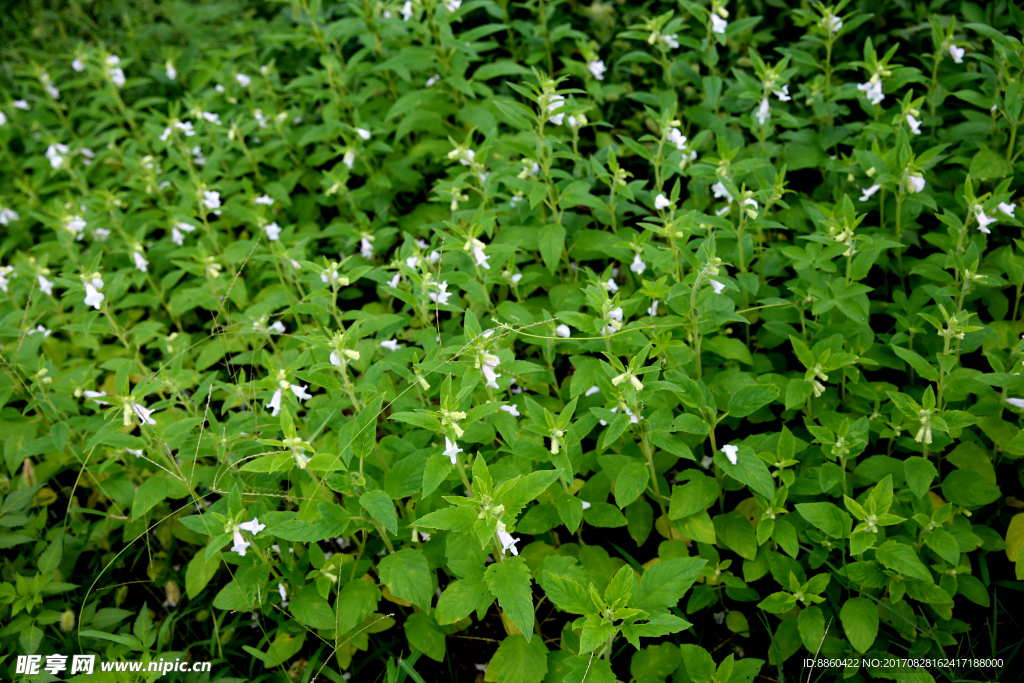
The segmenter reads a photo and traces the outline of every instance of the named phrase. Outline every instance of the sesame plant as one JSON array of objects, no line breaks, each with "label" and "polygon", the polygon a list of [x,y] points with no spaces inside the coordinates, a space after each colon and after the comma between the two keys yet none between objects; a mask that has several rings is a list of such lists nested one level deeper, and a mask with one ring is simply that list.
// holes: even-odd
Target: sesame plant
[{"label": "sesame plant", "polygon": [[[1024,14],[1013,3],[723,0],[637,3],[563,0],[206,0],[153,3],[68,1],[14,5],[0,27],[0,671],[7,680],[156,681],[153,673],[70,674],[49,658],[90,653],[105,661],[212,661],[210,673],[168,673],[184,681],[483,681],[497,683],[731,683],[886,679],[906,683],[1010,680],[1020,665],[1024,576],[1024,235],[1015,169],[1024,167]],[[26,655],[42,655],[40,672],[17,670]]]}]

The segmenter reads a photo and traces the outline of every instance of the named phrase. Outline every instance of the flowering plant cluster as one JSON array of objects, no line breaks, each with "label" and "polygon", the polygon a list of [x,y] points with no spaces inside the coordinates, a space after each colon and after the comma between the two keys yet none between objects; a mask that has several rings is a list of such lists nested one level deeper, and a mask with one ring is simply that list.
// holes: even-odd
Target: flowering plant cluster
[{"label": "flowering plant cluster", "polygon": [[[362,2],[207,0],[193,4],[69,3],[57,14],[28,2],[4,21],[0,135],[0,672],[16,680],[15,656],[97,652],[112,660],[216,660],[224,680],[484,681],[494,683],[748,683],[754,680],[1007,680],[1018,652],[1024,572],[1024,221],[1015,175],[1024,149],[1024,14],[1013,4],[704,0],[646,4],[552,0],[369,0]],[[946,661],[972,651],[972,667],[897,667],[900,659]],[[845,668],[804,666],[811,657],[846,662]]]}]

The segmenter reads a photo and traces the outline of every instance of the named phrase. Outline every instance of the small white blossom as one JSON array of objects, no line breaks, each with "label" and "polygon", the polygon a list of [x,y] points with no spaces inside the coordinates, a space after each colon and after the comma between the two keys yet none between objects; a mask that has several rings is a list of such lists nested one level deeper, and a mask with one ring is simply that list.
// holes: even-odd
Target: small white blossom
[{"label": "small white blossom", "polygon": [[988,226],[997,222],[997,218],[986,214],[981,206],[975,208],[975,213],[978,223],[978,230],[983,233],[990,234],[991,232]]},{"label": "small white blossom", "polygon": [[29,336],[36,333],[42,333],[44,338],[49,337],[52,333],[52,331],[40,324],[35,327],[37,328],[29,329],[26,334]]},{"label": "small white blossom", "polygon": [[85,67],[81,57],[76,57],[72,63],[72,67],[76,72],[80,72],[84,71]]},{"label": "small white blossom", "polygon": [[503,529],[499,528],[497,532],[500,541],[502,545],[502,554],[503,556],[506,550],[510,550],[513,555],[518,555],[518,551],[514,544],[519,543],[519,539],[513,537]]},{"label": "small white blossom", "polygon": [[500,409],[508,413],[514,417],[519,417],[520,413],[516,405],[508,404],[510,405],[506,405],[500,406]]},{"label": "small white blossom", "polygon": [[109,402],[101,400],[99,397],[103,397],[107,396],[106,392],[102,391],[98,392],[89,390],[85,390],[81,393],[88,399],[92,400],[99,405],[109,405]]},{"label": "small white blossom", "polygon": [[596,385],[593,386],[586,390],[585,395],[587,397],[588,397],[599,392],[600,388]]},{"label": "small white blossom", "polygon": [[86,296],[84,300],[85,304],[99,310],[103,301],[104,301],[105,297],[92,283],[86,283],[85,286]]},{"label": "small white blossom", "polygon": [[252,544],[244,540],[244,537],[236,529],[233,533],[233,545],[231,549],[234,552],[244,557],[246,554],[246,549]]},{"label": "small white blossom", "polygon": [[911,129],[912,133],[915,135],[920,135],[921,133],[920,129],[921,121],[917,120],[912,114],[907,114],[906,119],[907,123]]},{"label": "small white blossom", "polygon": [[30,111],[30,106],[26,100],[23,99],[13,100],[13,106],[17,109],[25,111]]},{"label": "small white blossom", "polygon": [[557,336],[563,338],[570,338],[571,334],[571,330],[566,324],[561,324],[556,327],[555,331]]},{"label": "small white blossom", "polygon": [[678,49],[680,45],[677,39],[679,34],[673,34],[669,35],[664,35],[660,37],[666,45],[670,48],[674,49]]},{"label": "small white blossom", "polygon": [[630,266],[630,270],[638,275],[642,275],[646,269],[646,262],[640,258],[640,254],[635,254],[632,262]]},{"label": "small white blossom", "polygon": [[456,464],[456,460],[457,454],[463,452],[463,449],[459,448],[456,442],[450,441],[446,435],[445,440],[445,450],[442,455],[449,457],[453,465]]},{"label": "small white blossom", "polygon": [[281,408],[282,392],[279,388],[274,393],[270,402],[265,407],[271,410],[274,417],[278,416]]},{"label": "small white blossom", "polygon": [[[141,423],[152,426],[157,423],[150,416],[153,411],[133,401],[129,403],[130,410],[137,416]],[[124,419],[124,425],[129,427],[130,421],[128,412],[126,409]]]},{"label": "small white blossom", "polygon": [[261,196],[254,199],[254,203],[258,205],[263,205],[270,206],[274,204],[274,200],[265,194]]},{"label": "small white blossom", "polygon": [[655,206],[656,210],[662,210],[668,208],[672,206],[671,202],[670,202],[662,192],[656,196],[655,201]]},{"label": "small white blossom", "polygon": [[962,64],[965,53],[965,49],[954,45],[950,45],[949,50],[950,55],[956,64]]},{"label": "small white blossom", "polygon": [[380,346],[388,350],[393,352],[397,350],[403,346],[395,339],[391,339],[380,342]]},{"label": "small white blossom", "polygon": [[428,295],[433,302],[442,305],[447,305],[451,293],[447,292],[447,288],[448,284],[446,280],[439,283],[431,282],[430,285],[436,287],[438,291],[436,293],[431,291]]},{"label": "small white blossom", "polygon": [[218,209],[221,205],[220,193],[216,191],[204,191],[203,202],[207,209]]},{"label": "small white blossom", "polygon": [[861,202],[865,202],[869,200],[873,195],[881,189],[881,185],[875,184],[863,190],[860,199]]},{"label": "small white blossom", "polygon": [[725,34],[728,24],[728,22],[715,14],[711,14],[712,31],[717,34]]},{"label": "small white blossom", "polygon": [[722,447],[721,450],[726,456],[731,464],[736,465],[738,462],[738,447],[731,444],[727,444]]},{"label": "small white blossom", "polygon": [[771,118],[769,102],[768,98],[763,98],[761,101],[755,116],[760,124],[764,126]]},{"label": "small white blossom", "polygon": [[786,102],[791,101],[791,97],[789,93],[788,85],[783,85],[781,90],[773,90],[773,94],[781,101]]},{"label": "small white blossom", "polygon": [[1015,407],[1020,408],[1024,408],[1024,399],[1016,398],[1006,398],[1007,402]]},{"label": "small white blossom", "polygon": [[282,229],[281,227],[276,224],[276,222],[273,222],[263,227],[270,241],[276,241],[279,239]]},{"label": "small white blossom", "polygon": [[926,182],[922,176],[914,174],[908,177],[909,189],[911,193],[919,193],[925,188]]},{"label": "small white blossom", "polygon": [[369,130],[362,128],[357,128],[356,131],[360,138],[364,140],[370,140],[371,134]]},{"label": "small white blossom", "polygon": [[412,17],[414,12],[413,7],[411,0],[406,0],[402,8],[401,12],[403,21],[408,21]]},{"label": "small white blossom", "polygon": [[596,80],[604,80],[604,74],[606,70],[606,66],[602,60],[589,61],[587,65],[589,70]]},{"label": "small white blossom", "polygon": [[177,72],[172,61],[167,60],[165,64],[165,74],[168,79],[173,81],[176,80]]},{"label": "small white blossom", "polygon": [[714,294],[721,294],[724,289],[725,289],[725,285],[711,278],[710,282],[714,290]]},{"label": "small white blossom", "polygon": [[52,295],[52,291],[53,283],[44,276],[40,274],[41,275],[37,275],[37,281],[42,292],[47,295]]},{"label": "small white blossom", "polygon": [[53,169],[60,168],[64,160],[64,155],[68,154],[69,149],[66,145],[59,143],[52,143],[48,148],[45,155],[50,162]]},{"label": "small white blossom", "polygon": [[243,87],[247,87],[250,85],[251,79],[247,74],[238,73],[235,77],[236,81]]},{"label": "small white blossom", "polygon": [[144,257],[142,253],[138,251],[133,251],[132,255],[134,262],[135,266],[139,271],[144,273],[148,272],[148,267],[149,263]]},{"label": "small white blossom", "polygon": [[307,391],[309,385],[304,385],[300,386],[298,385],[290,384],[289,387],[292,392],[299,401],[307,400],[313,397]]},{"label": "small white blossom", "polygon": [[880,79],[875,81],[869,81],[858,85],[857,89],[865,93],[865,95],[871,104],[876,105],[880,104],[884,99],[885,97],[882,91],[882,84]]},{"label": "small white blossom", "polygon": [[[1014,217],[1014,212],[1017,205],[1000,202],[998,206],[998,210],[1006,215],[1010,217]],[[1,210],[0,214],[2,214]],[[16,219],[16,213],[15,216]]]},{"label": "small white blossom", "polygon": [[0,207],[0,224],[7,226],[12,222],[19,220],[19,215],[11,209],[4,207]]}]

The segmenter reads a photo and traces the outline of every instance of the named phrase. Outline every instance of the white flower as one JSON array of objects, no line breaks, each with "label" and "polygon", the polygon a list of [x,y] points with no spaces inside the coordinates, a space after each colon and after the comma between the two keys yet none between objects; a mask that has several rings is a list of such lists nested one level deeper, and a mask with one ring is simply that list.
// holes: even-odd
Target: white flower
[{"label": "white flower", "polygon": [[165,64],[165,73],[166,77],[170,80],[176,80],[177,72],[172,62],[169,59]]},{"label": "white flower", "polygon": [[912,114],[907,114],[906,120],[911,129],[912,133],[916,135],[920,135],[921,133],[920,129],[921,121],[917,120]]},{"label": "white flower", "polygon": [[1018,408],[1024,408],[1024,399],[1014,398],[1007,398],[1007,402],[1012,405]]},{"label": "white flower", "polygon": [[877,105],[883,101],[885,96],[882,91],[882,84],[880,80],[875,81],[869,81],[858,85],[857,88],[863,92],[871,104]]},{"label": "white flower", "polygon": [[738,462],[738,447],[730,444],[722,446],[721,450],[726,456],[731,464],[736,465]]},{"label": "white flower", "polygon": [[786,102],[791,101],[791,97],[789,94],[789,90],[788,85],[783,85],[781,90],[773,90],[773,94],[781,101]]},{"label": "white flower", "polygon": [[512,275],[510,279],[513,284],[518,284],[521,279],[522,279],[523,275],[522,273],[516,273]]},{"label": "white flower", "polygon": [[494,389],[498,389],[500,388],[496,381],[496,379],[501,377],[501,375],[495,372],[492,365],[485,363],[481,366],[481,370],[484,376],[486,382],[486,386]]},{"label": "white flower", "polygon": [[586,390],[585,395],[587,397],[599,392],[600,388],[596,385],[593,386]]},{"label": "white flower", "polygon": [[701,465],[705,470],[709,468],[714,462],[712,456],[704,456],[701,461]]},{"label": "white flower", "polygon": [[761,100],[761,101],[755,116],[760,124],[764,126],[771,117],[768,97]]},{"label": "white flower", "polygon": [[[1000,202],[998,206],[998,210],[1010,217],[1014,217],[1014,212],[1017,205]],[[0,216],[2,216],[2,210],[0,210]],[[16,213],[15,216],[16,219]]]},{"label": "white flower", "polygon": [[1,111],[0,112],[0,126],[4,126],[7,122],[7,118],[5,114]]},{"label": "white flower", "polygon": [[581,500],[582,508],[584,510],[586,510],[590,508],[592,504],[590,502]]},{"label": "white flower", "polygon": [[429,254],[427,258],[428,261],[431,265],[436,264],[440,260],[441,256],[438,251],[432,250]]},{"label": "white flower", "polygon": [[106,64],[112,67],[117,67],[120,63],[119,57],[115,54],[110,54],[106,59]]},{"label": "white flower", "polygon": [[94,232],[96,238],[101,241],[105,241],[111,233],[110,229],[100,228],[96,228]]},{"label": "white flower", "polygon": [[347,150],[343,157],[342,161],[348,168],[350,171],[353,167],[355,158],[355,153],[351,150]]},{"label": "white flower", "polygon": [[218,209],[221,205],[220,193],[216,191],[204,191],[203,196],[203,202],[207,209]]},{"label": "white flower", "polygon": [[394,277],[390,280],[387,284],[393,288],[397,288],[401,278],[401,273],[395,273]]},{"label": "white flower", "polygon": [[721,294],[723,290],[727,287],[722,283],[719,282],[711,278],[710,282],[714,290],[714,294]]},{"label": "white flower", "polygon": [[63,154],[64,155],[68,153],[68,147],[60,143],[55,143],[50,145],[49,146],[45,154],[45,155],[50,162],[53,169],[60,168],[64,160]]},{"label": "white flower", "polygon": [[566,324],[561,324],[556,327],[555,331],[557,336],[563,338],[570,338],[571,334],[571,330]]},{"label": "white flower", "polygon": [[374,252],[372,241],[366,237],[362,237],[360,241],[360,252],[361,256],[367,259],[371,259]]},{"label": "white flower", "polygon": [[596,80],[603,80],[606,67],[602,60],[595,60],[587,63],[588,68]]},{"label": "white flower", "polygon": [[149,262],[145,259],[142,253],[138,251],[133,251],[132,255],[136,269],[144,273],[148,272],[148,266]]},{"label": "white flower", "polygon": [[[19,215],[11,209],[4,207],[0,207],[0,224],[7,226],[10,222],[19,220]],[[1011,211],[1010,215],[1012,215],[1012,206]]]},{"label": "white flower", "polygon": [[715,198],[725,198],[730,205],[733,201],[733,198],[722,182],[716,182],[711,188]]},{"label": "white flower", "polygon": [[671,206],[671,203],[666,197],[663,193],[656,195],[655,202],[655,206],[656,210],[660,210],[668,208]]},{"label": "white flower", "polygon": [[956,64],[960,64],[963,62],[963,58],[965,54],[965,49],[954,45],[950,45],[949,52],[953,60]]},{"label": "white flower", "polygon": [[77,72],[81,72],[86,68],[82,61],[82,57],[76,57],[72,63],[72,68]]},{"label": "white flower", "polygon": [[287,606],[288,602],[286,589],[282,583],[278,583],[278,591],[281,597],[281,603],[282,608]]},{"label": "white flower", "polygon": [[411,0],[407,0],[404,4],[401,11],[402,16],[404,21],[408,21],[413,15],[413,6]]},{"label": "white flower", "polygon": [[371,134],[369,130],[362,128],[357,128],[356,131],[360,138],[364,140],[370,140]]},{"label": "white flower", "polygon": [[40,76],[40,81],[50,96],[54,99],[60,99],[60,90],[51,84],[49,73],[44,71]]},{"label": "white flower", "polygon": [[99,310],[103,301],[104,301],[105,297],[92,283],[86,283],[85,286],[86,296],[84,300],[85,304]]},{"label": "white flower", "polygon": [[721,625],[724,623],[726,615],[725,612],[717,612],[713,614],[714,621],[715,619],[716,624]]},{"label": "white flower", "polygon": [[52,333],[52,331],[46,328],[41,324],[36,326],[36,328],[27,331],[27,335],[30,336],[35,333],[42,333],[44,338],[49,337]]},{"label": "white flower", "polygon": [[126,79],[123,71],[120,67],[116,67],[111,69],[110,74],[112,81],[116,87],[121,88],[125,85]]},{"label": "white flower", "polygon": [[429,78],[425,83],[425,87],[431,87],[438,82],[440,78],[439,74],[435,74],[435,75]]},{"label": "white flower", "polygon": [[224,86],[220,84],[216,84],[215,87],[215,91],[221,94],[225,92],[225,90]]},{"label": "white flower", "polygon": [[620,306],[616,308],[611,310],[608,314],[609,319],[619,322],[622,322],[623,316],[623,310]]},{"label": "white flower", "polygon": [[912,193],[919,193],[925,188],[926,182],[924,178],[918,174],[908,176],[909,190]]},{"label": "white flower", "polygon": [[829,19],[829,27],[832,32],[839,32],[843,27],[844,23],[838,16],[832,15]]},{"label": "white flower", "polygon": [[380,346],[393,352],[397,350],[403,346],[395,339],[391,339],[380,342]]},{"label": "white flower", "polygon": [[289,259],[290,263],[295,270],[300,270],[302,266],[299,262],[293,259]]},{"label": "white flower", "polygon": [[38,275],[37,279],[40,289],[44,294],[48,295],[52,295],[52,291],[53,283],[46,278],[46,277],[42,275]]},{"label": "white flower", "polygon": [[860,197],[860,201],[863,202],[867,201],[877,192],[881,189],[880,185],[876,184],[862,190],[862,196]]},{"label": "white flower", "polygon": [[445,440],[445,450],[442,455],[449,457],[453,465],[456,464],[456,458],[457,454],[463,452],[463,449],[459,448],[456,442],[450,441],[446,435]]},{"label": "white flower", "polygon": [[514,417],[519,417],[520,413],[518,409],[515,405],[510,404],[508,405],[504,405],[500,407],[500,410],[504,411],[508,413]]},{"label": "white flower", "polygon": [[243,87],[248,87],[252,79],[247,75],[241,73],[237,73],[235,77],[236,81]]},{"label": "white flower", "polygon": [[219,117],[216,113],[206,112],[201,113],[202,118],[208,122],[213,123],[217,125],[221,124]]},{"label": "white flower", "polygon": [[547,104],[547,109],[550,121],[556,125],[562,125],[565,114],[563,113],[556,114],[552,113],[564,106],[564,99],[563,95],[553,94],[548,97]]},{"label": "white flower", "polygon": [[266,528],[266,525],[259,524],[258,520],[255,516],[251,522],[243,522],[238,525],[239,529],[251,532],[255,537],[261,531]]},{"label": "white flower", "polygon": [[439,283],[431,282],[430,285],[435,287],[439,290],[436,293],[431,291],[428,295],[432,301],[440,305],[446,305],[451,294],[452,293],[447,292],[447,281],[443,281]]},{"label": "white flower", "polygon": [[254,199],[256,205],[261,205],[259,204],[270,206],[274,204],[274,200],[265,194],[261,196]]},{"label": "white flower", "polygon": [[473,253],[476,260],[476,265],[489,270],[490,268],[488,261],[488,256],[481,247],[473,245]]},{"label": "white flower", "polygon": [[268,327],[268,328],[279,334],[283,334],[286,332],[286,328],[282,321],[276,321]]},{"label": "white flower", "polygon": [[711,14],[712,28],[712,32],[719,34],[725,34],[728,24],[728,22],[715,14]]},{"label": "white flower", "polygon": [[308,385],[299,386],[299,385],[290,384],[289,386],[291,391],[299,401],[307,400],[313,397],[307,391]]},{"label": "white flower", "polygon": [[27,101],[23,99],[13,100],[13,106],[18,109],[26,111],[30,111],[30,106]]},{"label": "white flower", "polygon": [[670,35],[664,35],[661,37],[667,46],[673,49],[678,49],[680,45],[677,39],[679,34],[672,34]]},{"label": "white flower", "polygon": [[282,392],[279,388],[274,393],[270,402],[264,406],[271,410],[274,417],[278,416],[281,408]]},{"label": "white flower", "polygon": [[458,10],[461,6],[461,0],[446,0],[445,5],[447,12],[454,12]]},{"label": "white flower", "polygon": [[231,550],[244,557],[246,554],[246,550],[251,544],[243,539],[244,538],[239,531],[235,530],[233,533],[233,539],[234,543]]},{"label": "white flower", "polygon": [[991,232],[988,226],[993,223],[997,223],[997,218],[984,213],[982,207],[978,206],[975,210],[976,217],[978,221],[978,230],[986,234],[990,234]]},{"label": "white flower", "polygon": [[658,300],[652,300],[652,304],[647,310],[648,315],[653,317],[658,315],[657,314],[659,304]]},{"label": "white flower", "polygon": [[608,291],[613,293],[617,292],[619,288],[617,284],[615,283],[614,278],[609,278],[608,280],[601,283],[602,287]]},{"label": "white flower", "polygon": [[99,400],[99,397],[107,396],[106,392],[102,391],[98,392],[89,390],[85,390],[81,393],[88,399],[92,400],[99,405],[108,405],[110,404],[106,401]]},{"label": "white flower", "polygon": [[[151,418],[150,416],[153,411],[133,401],[129,404],[132,412],[137,416],[141,423],[152,426],[156,424],[156,421]],[[130,426],[130,420],[125,415],[126,419],[124,421],[125,426]]]},{"label": "white flower", "polygon": [[273,222],[263,227],[270,241],[276,241],[279,239],[282,229],[275,223],[277,222]]},{"label": "white flower", "polygon": [[519,543],[519,539],[513,537],[503,529],[499,528],[497,532],[500,541],[502,545],[502,554],[503,556],[506,550],[511,550],[512,554],[518,556],[518,551],[514,544]]},{"label": "white flower", "polygon": [[646,262],[640,258],[640,254],[635,254],[632,262],[629,269],[638,275],[642,275],[646,269]]}]

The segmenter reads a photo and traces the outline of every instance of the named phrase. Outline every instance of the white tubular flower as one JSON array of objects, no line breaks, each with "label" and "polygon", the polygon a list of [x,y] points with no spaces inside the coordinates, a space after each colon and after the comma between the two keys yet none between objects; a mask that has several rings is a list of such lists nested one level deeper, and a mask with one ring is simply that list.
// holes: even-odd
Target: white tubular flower
[{"label": "white tubular flower", "polygon": [[207,209],[211,209],[211,210],[219,208],[221,205],[220,193],[216,191],[204,191],[203,196],[203,202]]},{"label": "white tubular flower", "polygon": [[238,73],[235,77],[236,82],[243,87],[248,87],[251,82],[251,78],[247,75],[242,73]]},{"label": "white tubular flower", "polygon": [[401,279],[401,273],[395,273],[391,280],[388,281],[388,285],[393,288],[397,288],[398,285]]},{"label": "white tubular flower", "polygon": [[80,72],[84,71],[85,67],[81,57],[76,57],[72,63],[72,67],[76,72]]},{"label": "white tubular flower", "polygon": [[647,308],[647,314],[653,317],[658,315],[657,314],[659,304],[658,300],[652,300],[652,305]]},{"label": "white tubular flower", "polygon": [[510,414],[511,416],[515,417],[519,417],[520,413],[518,409],[515,405],[510,404],[508,405],[504,405],[500,407],[501,410],[506,412]]},{"label": "white tubular flower", "polygon": [[261,196],[254,199],[256,205],[265,205],[270,206],[274,204],[274,200],[265,194]]},{"label": "white tubular flower", "polygon": [[452,464],[455,465],[457,454],[463,452],[463,449],[459,448],[456,442],[449,440],[447,436],[445,438],[445,448],[443,455],[450,458]]},{"label": "white tubular flower", "polygon": [[119,65],[120,61],[119,57],[115,54],[110,54],[106,59],[106,63],[108,66],[115,67]]},{"label": "white tubular flower", "polygon": [[865,93],[865,95],[871,104],[878,105],[884,100],[885,96],[882,91],[882,84],[880,79],[878,80],[870,80],[867,82],[857,85],[857,89]]},{"label": "white tubular flower", "polygon": [[461,0],[446,0],[445,5],[447,11],[451,13],[457,11],[461,6]]},{"label": "white tubular flower", "polygon": [[279,334],[286,334],[286,328],[282,321],[276,321],[268,327],[269,329]]},{"label": "white tubular flower", "polygon": [[988,226],[997,222],[997,218],[986,214],[981,206],[977,206],[975,209],[975,213],[978,223],[978,230],[983,233],[990,234],[991,232]]},{"label": "white tubular flower", "polygon": [[407,21],[412,18],[414,12],[413,7],[411,0],[406,0],[402,8],[401,12],[403,21]]},{"label": "white tubular flower", "polygon": [[41,275],[37,275],[37,281],[42,292],[47,295],[52,295],[52,291],[53,283],[44,276],[40,274]]},{"label": "white tubular flower", "polygon": [[869,200],[873,195],[881,189],[880,185],[876,184],[862,190],[862,194],[860,198],[860,202],[865,202]]},{"label": "white tubular flower", "polygon": [[907,114],[906,119],[907,123],[911,129],[912,133],[915,135],[920,135],[921,133],[920,129],[921,121],[917,120],[912,114]]},{"label": "white tubular flower", "polygon": [[282,229],[281,227],[276,224],[276,222],[273,222],[263,227],[270,241],[276,241],[279,239]]},{"label": "white tubular flower", "polygon": [[86,297],[85,297],[84,302],[86,305],[91,306],[98,310],[100,309],[101,305],[105,298],[105,297],[91,282],[85,284]]},{"label": "white tubular flower", "polygon": [[654,205],[655,205],[656,210],[662,210],[668,208],[672,206],[671,202],[670,202],[662,192],[656,196]]},{"label": "white tubular flower", "polygon": [[1014,215],[1016,205],[1003,202],[1000,202],[998,206],[998,210],[1004,214],[1012,218]]},{"label": "white tubular flower", "polygon": [[221,125],[221,121],[216,113],[206,112],[201,112],[202,118],[206,121],[217,125]]},{"label": "white tubular flower", "polygon": [[124,412],[124,426],[131,426],[130,415],[133,412],[138,418],[142,424],[153,426],[157,423],[150,416],[153,411],[133,401],[129,401]]},{"label": "white tubular flower", "polygon": [[428,295],[433,302],[442,305],[447,305],[451,294],[452,293],[447,292],[448,281],[443,281],[439,283],[434,282],[428,283],[432,286],[437,288],[438,292],[429,292]]},{"label": "white tubular flower", "polygon": [[731,464],[736,465],[738,462],[738,447],[734,445],[730,444],[726,444],[721,448],[721,452],[725,454]]},{"label": "white tubular flower", "polygon": [[503,556],[506,550],[510,550],[514,556],[518,556],[518,551],[515,546],[519,541],[519,539],[513,537],[506,531],[502,528],[499,527],[497,531],[498,537],[502,545],[502,554]]},{"label": "white tubular flower", "polygon": [[488,261],[489,256],[484,252],[483,248],[473,245],[473,254],[476,260],[476,265],[488,270],[490,269]]},{"label": "white tubular flower", "polygon": [[15,108],[25,111],[30,111],[30,106],[27,101],[23,99],[15,100],[12,103]]},{"label": "white tubular flower", "polygon": [[266,525],[259,524],[258,520],[255,516],[251,522],[244,522],[239,524],[238,528],[242,530],[251,532],[254,537],[261,531],[266,528]]},{"label": "white tubular flower", "polygon": [[57,169],[61,167],[64,161],[64,155],[68,154],[69,149],[66,145],[59,143],[52,143],[48,148],[45,155],[50,162],[53,169]]},{"label": "white tubular flower", "polygon": [[621,323],[623,319],[623,310],[621,307],[617,307],[608,312],[608,318],[611,320],[616,321]]},{"label": "white tubular flower", "polygon": [[711,189],[715,198],[725,198],[727,202],[731,204],[734,199],[722,182],[717,182],[711,186]]},{"label": "white tubular flower", "polygon": [[949,49],[949,53],[953,60],[955,64],[960,64],[963,62],[963,58],[965,54],[965,49],[954,45],[950,45]]},{"label": "white tubular flower", "polygon": [[714,290],[714,294],[721,294],[723,290],[727,287],[724,284],[712,279],[709,280]]},{"label": "white tubular flower", "polygon": [[46,328],[41,324],[36,326],[36,328],[28,330],[27,335],[30,336],[35,333],[43,333],[44,338],[49,337],[52,333],[52,331]]},{"label": "white tubular flower", "polygon": [[564,324],[560,324],[555,328],[556,336],[563,338],[571,338],[571,331],[569,327]]},{"label": "white tubular flower", "polygon": [[677,39],[679,34],[672,34],[670,35],[665,35],[661,36],[662,41],[671,49],[678,49],[680,45]]},{"label": "white tubular flower", "polygon": [[243,557],[246,555],[246,550],[251,544],[247,542],[238,530],[233,530],[233,541],[234,543],[231,550]]},{"label": "white tubular flower", "polygon": [[1014,398],[1006,398],[1007,402],[1015,407],[1020,408],[1024,408],[1024,399]]},{"label": "white tubular flower", "polygon": [[429,78],[425,83],[425,87],[429,88],[436,84],[440,79],[439,73]]},{"label": "white tubular flower", "polygon": [[7,226],[12,222],[19,220],[19,214],[13,210],[5,207],[0,207],[0,224]]},{"label": "white tubular flower", "polygon": [[287,599],[287,593],[285,588],[282,583],[278,583],[278,591],[281,597],[281,604],[282,608],[287,606],[289,602]]},{"label": "white tubular flower", "polygon": [[380,346],[390,351],[394,352],[403,346],[395,339],[391,339],[380,342]]},{"label": "white tubular flower", "polygon": [[714,461],[711,456],[703,456],[701,463],[702,468],[706,470],[710,468]]},{"label": "white tubular flower", "polygon": [[838,33],[843,27],[844,23],[839,17],[834,15],[830,15],[828,23],[829,23],[829,29],[834,33]]},{"label": "white tubular flower", "polygon": [[277,389],[274,393],[270,402],[264,406],[272,411],[272,416],[275,417],[279,414],[281,407],[282,393],[281,389]]},{"label": "white tubular flower", "polygon": [[911,193],[919,193],[926,187],[926,180],[919,174],[915,174],[908,177],[908,188]]},{"label": "white tubular flower", "polygon": [[791,101],[791,97],[789,93],[788,85],[783,85],[781,90],[773,90],[773,94],[781,101],[786,102]]},{"label": "white tubular flower", "polygon": [[113,67],[110,72],[111,80],[117,88],[122,88],[126,82],[126,78],[123,71],[120,67]]},{"label": "white tubular flower", "polygon": [[549,120],[555,125],[562,125],[565,114],[561,113],[555,114],[554,112],[560,109],[564,104],[564,99],[563,95],[553,94],[547,98],[547,111],[549,115]]},{"label": "white tubular flower", "polygon": [[630,270],[638,275],[642,275],[646,269],[646,262],[642,260],[639,254],[635,254],[632,262],[629,268]]},{"label": "white tubular flower", "polygon": [[299,401],[303,401],[312,398],[312,395],[307,392],[308,385],[304,385],[300,386],[298,385],[290,384],[289,387],[292,392]]},{"label": "white tubular flower", "polygon": [[56,100],[60,100],[60,93],[59,89],[52,85],[48,72],[43,72],[40,76],[40,81],[51,97]]},{"label": "white tubular flower", "polygon": [[586,390],[585,395],[587,397],[599,392],[600,388],[596,385],[593,386]]},{"label": "white tubular flower", "polygon": [[712,31],[717,34],[724,34],[728,26],[728,22],[722,18],[715,14],[711,14]]},{"label": "white tubular flower", "polygon": [[5,114],[1,111],[0,112],[0,126],[4,126],[7,122],[7,118]]},{"label": "white tubular flower", "polygon": [[101,400],[99,397],[103,397],[107,396],[106,392],[102,391],[98,392],[89,390],[85,390],[81,393],[88,399],[92,400],[99,405],[109,405],[109,402]]},{"label": "white tubular flower", "polygon": [[17,276],[17,274],[13,272],[13,267],[9,266],[0,266],[0,291],[7,293],[10,281],[10,280]]},{"label": "white tubular flower", "polygon": [[766,125],[766,124],[771,117],[769,102],[768,98],[763,98],[760,103],[757,111],[755,117],[762,126]]},{"label": "white tubular flower", "polygon": [[132,255],[135,266],[137,270],[144,273],[148,272],[148,268],[149,262],[144,258],[143,254],[139,251],[133,251]]},{"label": "white tubular flower", "polygon": [[601,286],[608,291],[612,293],[618,292],[619,286],[615,283],[614,278],[609,278],[607,281],[601,282]]},{"label": "white tubular flower", "polygon": [[372,258],[374,251],[373,243],[374,237],[366,235],[360,239],[360,254],[363,258],[370,259]]},{"label": "white tubular flower", "polygon": [[604,74],[606,70],[606,66],[602,60],[589,61],[587,65],[589,70],[597,81],[604,80]]},{"label": "white tubular flower", "polygon": [[165,74],[168,79],[173,81],[176,80],[177,72],[172,61],[168,60],[165,63]]},{"label": "white tubular flower", "polygon": [[360,138],[365,141],[370,139],[371,135],[370,131],[366,129],[362,128],[357,128],[356,131]]},{"label": "white tubular flower", "polygon": [[480,367],[486,382],[486,386],[494,389],[498,389],[500,388],[496,381],[496,379],[501,377],[501,374],[496,373],[491,365],[485,363]]},{"label": "white tubular flower", "polygon": [[581,501],[583,511],[584,510],[590,509],[591,505],[592,505],[590,502],[586,501]]}]

